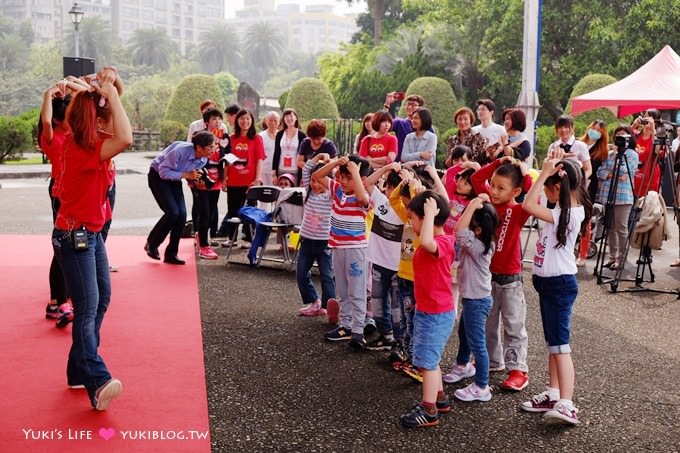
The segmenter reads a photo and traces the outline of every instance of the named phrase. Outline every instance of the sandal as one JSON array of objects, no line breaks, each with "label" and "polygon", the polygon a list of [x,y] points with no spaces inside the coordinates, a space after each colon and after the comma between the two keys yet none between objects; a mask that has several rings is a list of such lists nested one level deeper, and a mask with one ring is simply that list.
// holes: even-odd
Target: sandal
[{"label": "sandal", "polygon": [[616,261],[615,259],[611,259],[611,260],[607,262],[607,263],[602,266],[606,268],[611,268],[615,263],[616,265]]},{"label": "sandal", "polygon": [[617,270],[623,267],[623,266],[617,259],[610,267],[609,265],[609,269],[613,270]]},{"label": "sandal", "polygon": [[671,267],[680,267],[680,259],[679,259],[675,261],[670,264]]}]

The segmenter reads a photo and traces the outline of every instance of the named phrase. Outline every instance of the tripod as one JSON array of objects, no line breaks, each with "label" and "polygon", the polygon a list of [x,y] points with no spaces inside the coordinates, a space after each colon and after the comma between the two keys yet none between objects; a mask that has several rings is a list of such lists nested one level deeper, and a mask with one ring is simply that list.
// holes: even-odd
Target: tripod
[{"label": "tripod", "polygon": [[[653,171],[659,163],[660,156],[664,159],[661,163],[661,178],[669,176],[673,191],[673,208],[676,219],[678,219],[678,211],[677,188],[673,176],[672,163],[664,127],[660,125],[663,133],[657,133],[657,137],[654,142],[654,152],[651,157],[650,174],[644,192],[648,194],[651,183]],[[649,233],[646,233],[640,248],[640,253],[637,262],[636,276],[634,280],[625,280],[635,282],[635,287],[619,290],[623,292],[640,292],[644,291],[669,294],[676,294],[680,300],[680,288],[674,290],[666,289],[655,289],[643,287],[646,266],[649,270],[650,283],[655,282],[655,276],[652,269],[651,249],[648,247]],[[639,205],[636,200],[630,215],[628,225],[628,234],[622,262],[624,263],[629,253],[631,238],[643,210],[646,200],[646,196]],[[621,280],[623,264],[617,269],[613,278],[609,280],[611,292],[616,293],[618,289],[618,285]]]},{"label": "tripod", "polygon": [[[626,241],[624,253],[624,258],[618,267],[614,276],[610,277],[603,275],[605,256],[609,240],[609,235],[614,219],[614,213],[616,196],[621,178],[625,175],[623,173],[624,165],[629,184],[632,191],[634,186],[632,173],[626,155],[628,144],[625,137],[617,137],[616,143],[617,147],[616,155],[610,178],[611,182],[604,207],[603,228],[602,234],[597,241],[597,257],[593,275],[597,277],[597,284],[607,283],[617,280],[617,287],[618,283],[617,274],[619,277],[628,252],[630,241]],[[632,210],[628,220],[628,237],[630,237],[631,229],[631,225],[637,221],[631,223],[633,212]],[[634,195],[633,205],[635,208],[637,200]]]}]

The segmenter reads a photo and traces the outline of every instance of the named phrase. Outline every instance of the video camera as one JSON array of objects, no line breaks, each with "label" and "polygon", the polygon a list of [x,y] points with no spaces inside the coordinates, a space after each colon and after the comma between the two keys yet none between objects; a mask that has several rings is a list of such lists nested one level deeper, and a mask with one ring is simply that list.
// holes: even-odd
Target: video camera
[{"label": "video camera", "polygon": [[630,148],[630,142],[631,136],[627,134],[625,135],[619,135],[615,136],[614,141],[614,143],[617,148],[618,152],[623,153],[626,149]]}]

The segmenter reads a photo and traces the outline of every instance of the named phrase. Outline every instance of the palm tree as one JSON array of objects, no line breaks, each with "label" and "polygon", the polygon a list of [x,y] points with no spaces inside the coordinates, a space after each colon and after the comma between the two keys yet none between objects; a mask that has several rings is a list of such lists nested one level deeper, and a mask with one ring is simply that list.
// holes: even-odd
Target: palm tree
[{"label": "palm tree", "polygon": [[279,57],[284,47],[283,38],[280,32],[271,23],[265,22],[258,22],[251,25],[247,30],[247,38],[244,44],[245,57],[250,66],[249,71],[256,87],[261,88],[264,81],[267,80],[269,72],[278,62]]},{"label": "palm tree", "polygon": [[226,24],[216,24],[215,26],[201,35],[200,40],[199,60],[204,71],[210,73],[217,73],[234,69],[241,58],[239,39],[235,32]]},{"label": "palm tree", "polygon": [[[80,53],[82,57],[90,58],[94,58],[98,65],[103,65],[110,62],[114,38],[110,23],[104,20],[99,16],[94,16],[90,17],[85,17],[79,27]],[[66,53],[71,55],[75,55],[75,31],[71,27],[66,33],[65,39]]]},{"label": "palm tree", "polygon": [[435,37],[438,35],[431,33],[426,33],[424,27],[420,26],[415,28],[401,28],[397,30],[395,37],[385,43],[385,50],[377,57],[376,68],[385,73],[391,73],[395,64],[402,62],[408,57],[412,55],[422,54],[427,57],[433,63],[438,63],[443,62],[444,51],[441,42]]},{"label": "palm tree", "polygon": [[131,49],[132,59],[132,63],[138,65],[146,65],[151,66],[158,70],[164,70],[169,68],[172,54],[177,50],[176,44],[161,30],[153,29],[137,29],[128,44]]}]

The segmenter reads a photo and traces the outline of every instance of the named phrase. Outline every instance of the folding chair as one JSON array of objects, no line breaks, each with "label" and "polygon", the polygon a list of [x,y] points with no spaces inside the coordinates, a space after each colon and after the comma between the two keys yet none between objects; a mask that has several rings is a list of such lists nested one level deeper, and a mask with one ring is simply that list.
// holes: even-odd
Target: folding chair
[{"label": "folding chair", "polygon": [[[245,205],[253,205],[258,202],[265,203],[275,203],[279,196],[281,189],[276,186],[252,186],[247,191]],[[233,246],[238,237],[238,226],[242,224],[243,222],[240,217],[232,217],[227,220],[227,222],[236,226],[232,237],[230,238],[231,242],[227,254],[227,263],[229,260]],[[252,238],[255,234],[255,228],[249,224],[244,224],[244,227],[248,228],[252,228]]]},{"label": "folding chair", "polygon": [[300,244],[299,240],[291,255],[288,245],[291,232],[299,232],[304,213],[304,201],[306,192],[304,188],[298,187],[287,188],[282,189],[274,209],[273,218],[277,224],[276,225],[278,236],[283,244],[284,261],[290,264],[290,270],[294,269],[298,249]]}]

